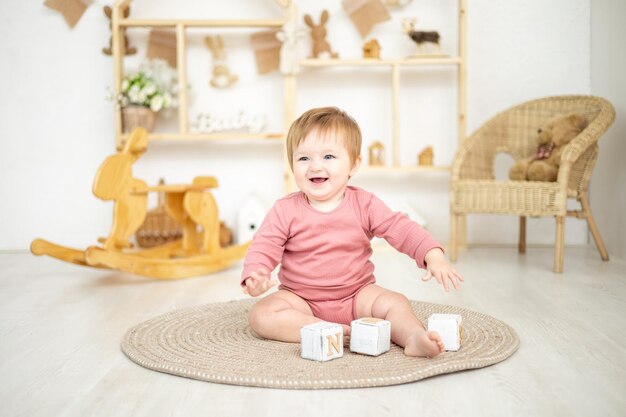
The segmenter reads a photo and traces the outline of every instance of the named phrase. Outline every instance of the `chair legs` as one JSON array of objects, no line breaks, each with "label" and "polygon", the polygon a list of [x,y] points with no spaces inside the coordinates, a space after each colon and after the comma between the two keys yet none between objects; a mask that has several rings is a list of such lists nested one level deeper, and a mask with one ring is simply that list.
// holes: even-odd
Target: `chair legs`
[{"label": "chair legs", "polygon": [[556,273],[562,273],[563,269],[564,249],[564,224],[565,216],[556,216],[556,225],[555,248],[554,264],[553,271]]},{"label": "chair legs", "polygon": [[[609,256],[599,231],[592,214],[587,194],[586,192],[581,192],[578,197],[583,211],[568,211],[567,215],[586,219],[590,231],[602,260],[609,261]],[[564,229],[566,216],[555,216],[556,224],[553,272],[562,274],[564,262],[564,241],[565,233]],[[451,218],[450,257],[451,261],[456,261],[458,253],[460,225],[460,221],[464,216],[452,213]],[[519,216],[519,236],[518,249],[519,253],[526,253],[526,216]]]},{"label": "chair legs", "polygon": [[526,253],[526,217],[524,216],[520,216],[519,221],[519,233],[518,252],[522,254]]},{"label": "chair legs", "polygon": [[580,192],[579,198],[583,211],[584,215],[591,233],[601,257],[603,261],[608,261],[609,259],[608,253],[605,246],[592,214],[590,206],[586,192]]}]

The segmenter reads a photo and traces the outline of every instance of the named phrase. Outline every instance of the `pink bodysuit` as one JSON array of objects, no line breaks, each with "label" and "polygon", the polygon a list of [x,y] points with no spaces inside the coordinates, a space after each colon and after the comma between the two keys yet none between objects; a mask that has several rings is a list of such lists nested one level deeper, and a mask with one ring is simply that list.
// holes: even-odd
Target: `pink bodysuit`
[{"label": "pink bodysuit", "polygon": [[270,272],[281,262],[281,267],[278,276],[280,283],[279,288],[290,291],[304,299],[318,318],[335,323],[349,324],[356,316],[355,296],[365,286],[375,282],[373,263],[369,259],[372,253],[370,241],[374,236],[385,238],[393,247],[414,259],[420,268],[425,268],[424,257],[429,250],[442,247],[425,230],[402,213],[392,211],[373,194],[356,187],[348,186],[343,200],[338,207],[330,212],[320,212],[310,206],[303,192],[293,193],[277,201],[254,236],[245,259],[241,283],[254,271],[263,268]]}]

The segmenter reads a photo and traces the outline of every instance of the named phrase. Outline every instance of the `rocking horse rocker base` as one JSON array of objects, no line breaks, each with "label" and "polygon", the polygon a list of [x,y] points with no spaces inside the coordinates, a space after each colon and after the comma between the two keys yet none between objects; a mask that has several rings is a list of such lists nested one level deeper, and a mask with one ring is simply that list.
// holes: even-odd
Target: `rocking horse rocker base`
[{"label": "rocking horse rocker base", "polygon": [[[93,191],[98,198],[114,201],[113,225],[109,237],[98,239],[103,246],[91,246],[84,250],[69,248],[41,239],[34,240],[31,245],[31,252],[36,255],[46,255],[78,265],[117,270],[159,279],[176,279],[207,274],[227,268],[245,255],[249,243],[221,248],[219,242],[220,229],[217,204],[208,189],[217,188],[217,180],[212,177],[196,177],[191,185],[161,185],[149,188],[143,181],[132,178],[132,164],[147,150],[147,132],[140,127],[132,132],[123,150],[105,159],[96,174]],[[168,214],[182,225],[183,235],[180,239],[148,249],[133,249],[129,239],[141,226],[147,214],[147,196],[149,192],[162,192],[165,196],[165,208]]]}]

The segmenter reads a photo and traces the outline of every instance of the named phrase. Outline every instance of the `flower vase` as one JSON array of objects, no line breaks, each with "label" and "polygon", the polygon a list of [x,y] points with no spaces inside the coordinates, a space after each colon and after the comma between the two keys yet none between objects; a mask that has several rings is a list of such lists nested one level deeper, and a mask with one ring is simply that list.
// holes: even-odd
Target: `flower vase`
[{"label": "flower vase", "polygon": [[156,120],[156,113],[151,110],[150,108],[142,106],[128,106],[122,108],[122,121],[124,132],[127,133],[131,132],[135,127],[144,127],[148,132],[153,132]]}]

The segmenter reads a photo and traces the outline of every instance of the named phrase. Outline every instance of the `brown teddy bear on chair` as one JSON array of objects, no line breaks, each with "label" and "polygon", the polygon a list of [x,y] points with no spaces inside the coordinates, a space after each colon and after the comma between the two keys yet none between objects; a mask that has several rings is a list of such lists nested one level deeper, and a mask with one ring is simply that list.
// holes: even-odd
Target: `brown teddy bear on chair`
[{"label": "brown teddy bear on chair", "polygon": [[548,181],[556,181],[560,162],[561,154],[565,146],[585,128],[587,123],[582,115],[575,113],[557,116],[551,119],[542,127],[537,130],[537,141],[538,145],[534,156],[517,161],[509,171],[509,177],[511,180]]}]

